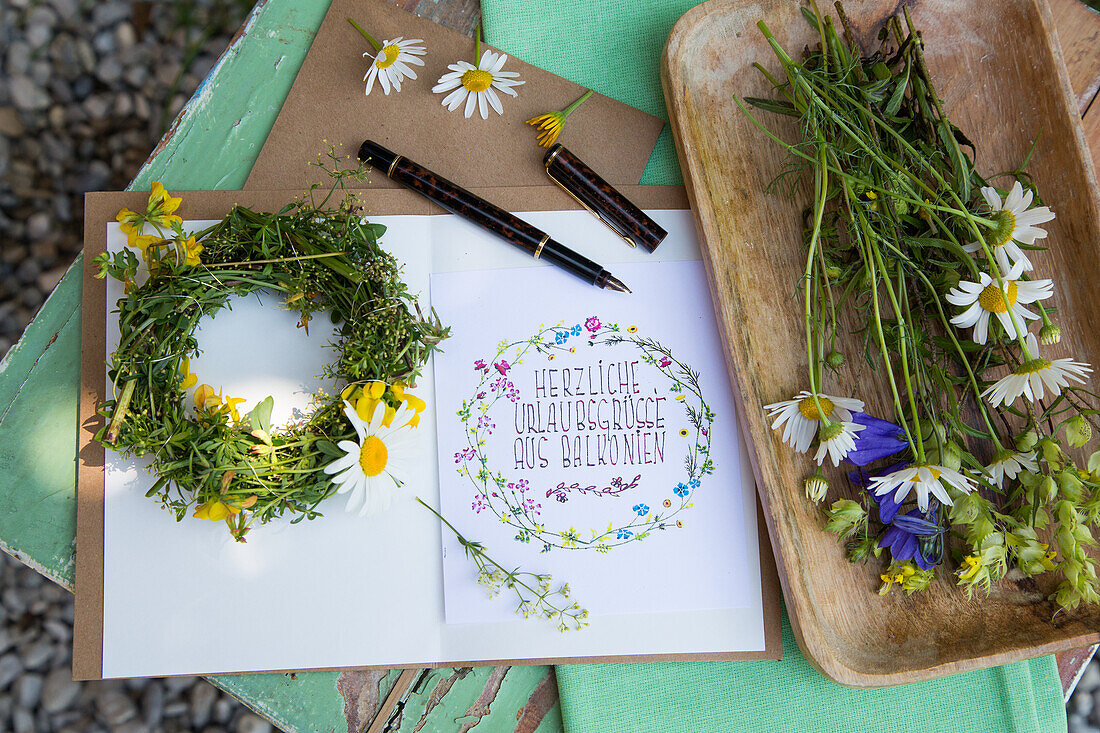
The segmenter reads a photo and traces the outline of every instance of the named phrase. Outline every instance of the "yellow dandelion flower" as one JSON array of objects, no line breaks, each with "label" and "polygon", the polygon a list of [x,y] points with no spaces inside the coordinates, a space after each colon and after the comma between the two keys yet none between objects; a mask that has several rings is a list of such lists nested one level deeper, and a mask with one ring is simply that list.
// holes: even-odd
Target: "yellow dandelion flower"
[{"label": "yellow dandelion flower", "polygon": [[554,145],[563,127],[566,118],[578,107],[592,95],[592,90],[587,90],[583,95],[563,110],[549,112],[526,120],[526,124],[530,125],[539,130],[537,137],[538,144],[547,149]]}]

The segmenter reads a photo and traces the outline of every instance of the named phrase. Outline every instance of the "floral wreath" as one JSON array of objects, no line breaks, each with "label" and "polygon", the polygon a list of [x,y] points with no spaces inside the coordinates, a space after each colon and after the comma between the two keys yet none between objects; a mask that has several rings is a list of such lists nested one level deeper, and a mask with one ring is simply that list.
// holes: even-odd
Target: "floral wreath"
[{"label": "floral wreath", "polygon": [[[401,279],[399,264],[377,244],[384,227],[365,222],[350,197],[333,210],[301,201],[270,215],[235,206],[221,222],[199,233],[185,233],[176,210],[181,202],[155,183],[144,212],[120,211],[117,218],[127,238],[127,248],[97,256],[92,264],[100,279],[110,275],[124,284],[126,295],[117,302],[121,339],[107,366],[115,396],[98,407],[106,422],[94,439],[128,457],[150,455],[156,482],[147,493],[182,520],[192,508],[197,518],[226,522],[233,537],[242,542],[250,527],[290,513],[293,523],[319,516],[318,505],[335,493],[352,492],[347,510],[383,508],[389,498],[373,480],[401,481],[387,461],[400,430],[415,427],[425,403],[405,391],[446,331],[435,318],[424,319]],[[188,361],[199,351],[195,332],[202,318],[215,315],[233,295],[246,295],[264,289],[283,294],[287,308],[298,311],[306,333],[312,313],[328,310],[339,327],[334,359],[322,374],[346,386],[339,395],[316,394],[310,418],[281,427],[270,425],[273,398],[267,397],[245,415],[238,414],[239,398],[224,396],[206,384],[194,388],[194,411],[185,406],[185,394],[197,381]],[[147,268],[141,269],[134,250],[139,250]]]},{"label": "floral wreath", "polygon": [[[489,510],[504,523],[518,530],[514,539],[521,543],[542,542],[542,553],[554,549],[593,549],[604,554],[612,548],[649,537],[653,531],[683,527],[679,514],[692,507],[692,498],[704,476],[713,473],[715,466],[710,454],[713,422],[716,416],[703,397],[698,373],[672,355],[669,349],[653,339],[636,336],[637,328],[630,325],[625,336],[617,323],[604,323],[593,315],[582,324],[543,326],[530,338],[519,341],[500,341],[493,359],[475,361],[473,367],[481,376],[472,398],[464,400],[457,414],[464,428],[466,446],[454,454],[459,474],[468,478],[474,488],[473,511]],[[695,435],[691,448],[685,459],[685,479],[673,487],[661,507],[652,508],[640,502],[633,505],[630,517],[603,530],[590,529],[590,537],[585,538],[571,525],[567,530],[548,528],[539,521],[541,506],[535,498],[536,492],[526,479],[513,480],[491,467],[484,447],[495,426],[489,413],[499,401],[517,402],[521,392],[507,376],[512,367],[522,363],[531,351],[553,361],[558,352],[575,353],[581,343],[585,348],[610,347],[626,344],[639,349],[642,361],[657,368],[670,382],[669,390],[683,406]],[[546,490],[545,497],[567,502],[569,493],[618,496],[635,487],[640,477],[616,477],[605,487],[561,484]],[[680,430],[682,437],[691,436],[692,430]]]}]

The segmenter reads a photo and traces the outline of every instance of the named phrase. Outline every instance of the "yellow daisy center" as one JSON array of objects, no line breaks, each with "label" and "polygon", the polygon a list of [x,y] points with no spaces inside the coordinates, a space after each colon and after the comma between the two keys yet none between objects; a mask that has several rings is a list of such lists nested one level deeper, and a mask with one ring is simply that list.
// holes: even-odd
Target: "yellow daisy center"
[{"label": "yellow daisy center", "polygon": [[393,43],[382,48],[375,60],[376,67],[380,69],[385,69],[394,64],[397,59],[399,52],[399,48]]},{"label": "yellow daisy center", "polygon": [[388,450],[382,440],[376,436],[368,436],[363,442],[361,447],[359,463],[365,475],[371,477],[379,475],[386,466],[388,458]]},{"label": "yellow daisy center", "polygon": [[989,245],[995,248],[1002,246],[1011,240],[1014,231],[1016,227],[1016,219],[1014,214],[1010,210],[1003,209],[989,214],[989,218],[995,222],[996,226],[988,231],[985,235],[986,241]]},{"label": "yellow daisy center", "polygon": [[995,313],[1004,313],[1017,303],[1018,290],[1016,281],[1008,280],[1007,285],[1007,292],[1003,292],[996,283],[992,283],[983,289],[979,297],[979,303],[984,310]]},{"label": "yellow daisy center", "polygon": [[[814,397],[810,396],[800,400],[798,404],[798,408],[802,415],[810,420],[819,421],[824,417],[828,417],[832,415],[834,408],[833,402],[824,396],[817,396],[816,402]],[[818,404],[820,404],[821,412],[818,411]]]},{"label": "yellow daisy center", "polygon": [[942,475],[942,471],[936,467],[928,466],[928,468],[934,479],[938,481]]},{"label": "yellow daisy center", "polygon": [[464,72],[461,78],[462,85],[468,90],[472,92],[482,92],[489,88],[493,80],[493,76],[489,71],[478,69],[472,69]]}]

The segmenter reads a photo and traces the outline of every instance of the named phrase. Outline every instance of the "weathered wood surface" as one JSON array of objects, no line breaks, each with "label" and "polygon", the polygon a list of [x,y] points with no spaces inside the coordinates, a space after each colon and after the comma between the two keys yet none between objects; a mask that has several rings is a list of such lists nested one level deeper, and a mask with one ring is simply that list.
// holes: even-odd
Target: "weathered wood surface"
[{"label": "weathered wood surface", "polygon": [[[72,590],[75,523],[75,463],[56,458],[76,455],[76,414],[80,336],[80,258],[0,366],[0,548]],[[326,1],[262,0],[202,88],[181,113],[132,185],[144,189],[155,179],[177,189],[232,189],[241,187],[328,6]],[[352,673],[323,672],[295,675],[225,675],[210,680],[289,731],[364,731],[397,680],[398,670],[372,679]],[[1100,104],[1094,103],[1100,83],[1100,17],[1075,0],[1050,0],[1086,133],[1095,159],[1100,160]],[[514,668],[505,675],[480,730],[556,731],[562,729],[554,677],[544,668]],[[409,693],[390,730],[411,730],[424,719],[438,730],[459,730],[461,716],[489,689],[493,668],[477,668],[453,685],[428,709],[435,690],[452,671],[442,671]],[[397,0],[396,5],[471,35],[479,16],[479,0]],[[1066,693],[1087,657],[1081,650],[1060,655],[1059,664]]]},{"label": "weathered wood surface", "polygon": [[[754,464],[793,629],[808,660],[841,684],[866,687],[905,683],[1097,643],[1100,638],[1100,608],[1081,609],[1052,619],[1056,608],[1046,599],[1057,579],[1000,583],[981,604],[969,603],[945,572],[923,595],[878,597],[878,568],[848,564],[834,538],[822,531],[819,513],[799,489],[808,471],[806,459],[793,453],[769,427],[762,407],[802,389],[804,342],[800,300],[792,294],[802,274],[801,203],[767,189],[786,158],[781,146],[770,144],[737,105],[731,95],[768,96],[768,82],[751,65],[755,60],[774,70],[778,63],[754,24],[763,16],[784,48],[799,49],[816,39],[795,3],[781,1],[714,0],[686,15],[672,32],[663,67],[666,97],[726,341],[745,433],[753,443]],[[1100,269],[1100,199],[1077,113],[1094,86],[1095,74],[1076,73],[1077,91],[1060,82],[1061,53],[1044,0],[915,0],[907,4],[928,45],[926,53],[953,121],[975,141],[983,171],[1012,170],[1029,150],[1034,134],[1043,131],[1029,170],[1060,216],[1049,226],[1051,249],[1035,258],[1037,268],[1062,284],[1055,297],[1062,323],[1089,324],[1100,307],[1100,293],[1090,281]],[[890,414],[881,396],[889,393],[882,377],[855,366],[835,382],[834,389],[866,399],[872,413]],[[873,0],[846,7],[859,35],[870,39],[896,6],[895,0]],[[1058,353],[1100,364],[1100,337],[1093,328],[1071,328]],[[1096,61],[1095,50],[1081,46],[1083,16],[1069,11],[1075,59]],[[766,116],[784,139],[797,139],[794,123]],[[827,472],[832,486],[855,493],[840,470]],[[854,339],[840,349],[860,353]]]}]

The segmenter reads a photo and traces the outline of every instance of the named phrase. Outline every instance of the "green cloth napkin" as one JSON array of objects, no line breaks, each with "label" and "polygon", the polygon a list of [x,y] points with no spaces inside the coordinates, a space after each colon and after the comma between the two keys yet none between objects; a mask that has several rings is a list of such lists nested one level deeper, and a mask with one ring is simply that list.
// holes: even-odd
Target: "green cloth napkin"
[{"label": "green cloth napkin", "polygon": [[[570,733],[597,731],[799,731],[833,731],[978,733],[988,731],[1066,731],[1066,716],[1056,664],[1052,656],[905,686],[876,690],[853,690],[834,684],[811,667],[799,650],[783,615],[783,662],[692,663],[558,666],[557,673],[564,724]],[[486,40],[507,52],[578,83],[667,120],[659,76],[660,55],[673,24],[697,0],[481,0]],[[666,126],[640,181],[649,184],[679,184],[682,180],[671,136]]]},{"label": "green cloth napkin", "polygon": [[557,666],[557,675],[564,726],[569,733],[620,731],[666,733],[678,731],[828,733],[1050,733],[1067,730],[1066,715],[1055,658],[1049,656],[920,683],[873,690],[853,690],[831,682],[810,666],[797,646],[784,613],[782,662],[702,662]]},{"label": "green cloth napkin", "polygon": [[[697,0],[503,0],[482,0],[483,27],[486,41],[526,61],[653,115],[668,120],[659,77],[660,58],[671,28],[683,13],[697,4]],[[671,134],[666,124],[640,181],[644,184],[681,184],[682,178]]]}]

